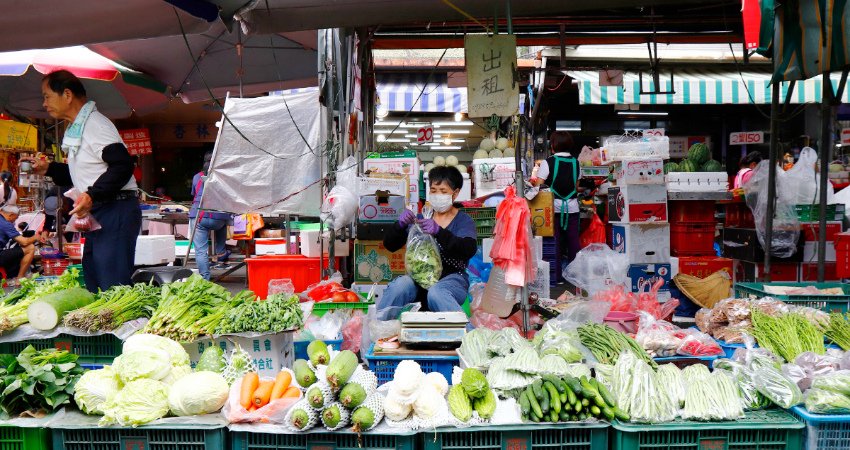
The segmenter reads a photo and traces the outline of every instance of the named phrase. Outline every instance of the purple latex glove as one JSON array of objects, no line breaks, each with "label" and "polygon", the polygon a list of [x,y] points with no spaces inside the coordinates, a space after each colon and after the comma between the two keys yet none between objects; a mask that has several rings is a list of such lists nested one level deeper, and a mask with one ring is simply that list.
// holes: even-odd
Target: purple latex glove
[{"label": "purple latex glove", "polygon": [[411,211],[407,209],[404,209],[400,216],[400,218],[398,222],[401,227],[405,228],[413,224],[416,220],[416,215]]},{"label": "purple latex glove", "polygon": [[417,221],[422,230],[426,233],[430,235],[436,235],[440,229],[440,226],[432,219],[423,219]]}]

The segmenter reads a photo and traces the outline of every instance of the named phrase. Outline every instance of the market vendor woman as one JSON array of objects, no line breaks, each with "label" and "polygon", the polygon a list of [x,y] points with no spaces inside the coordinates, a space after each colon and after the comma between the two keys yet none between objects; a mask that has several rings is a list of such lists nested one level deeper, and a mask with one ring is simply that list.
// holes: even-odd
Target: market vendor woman
[{"label": "market vendor woman", "polygon": [[405,209],[398,222],[391,227],[384,239],[384,245],[389,251],[396,252],[406,245],[409,228],[417,222],[424,232],[435,237],[438,246],[443,268],[438,282],[426,290],[419,286],[409,275],[400,276],[390,283],[377,305],[378,311],[390,307],[401,307],[414,302],[422,302],[422,309],[436,312],[461,311],[469,288],[469,281],[466,271],[469,261],[477,252],[477,236],[475,223],[471,217],[454,206],[454,201],[462,188],[463,177],[455,167],[436,167],[428,173],[431,206],[434,212],[433,217],[429,219],[418,219],[414,213]]}]

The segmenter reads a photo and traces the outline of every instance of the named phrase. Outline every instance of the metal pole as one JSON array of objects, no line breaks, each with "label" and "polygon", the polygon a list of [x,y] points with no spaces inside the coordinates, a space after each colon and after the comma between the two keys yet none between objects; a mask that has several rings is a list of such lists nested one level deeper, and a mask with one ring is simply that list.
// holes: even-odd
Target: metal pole
[{"label": "metal pole", "polygon": [[818,260],[818,282],[823,282],[825,278],[826,225],[827,217],[827,186],[829,173],[828,170],[831,159],[832,147],[832,97],[833,91],[829,73],[823,73],[823,88],[821,114],[821,118],[822,124],[820,150],[819,213]]},{"label": "metal pole", "polygon": [[765,221],[764,254],[765,252],[764,267],[764,273],[763,277],[764,281],[769,282],[771,275],[771,252],[773,236],[773,222],[775,211],[776,187],[776,174],[777,158],[779,142],[778,130],[779,126],[779,107],[780,85],[778,82],[773,82],[772,87],[771,117],[770,124],[770,135],[768,185],[768,200]]},{"label": "metal pole", "polygon": [[[517,196],[524,199],[525,188],[522,169],[523,147],[524,138],[523,134],[522,117],[518,116],[519,126],[517,129],[515,148],[516,180]],[[529,300],[528,283],[521,285],[521,304],[523,324],[523,331],[527,337],[530,325],[529,308]]]}]

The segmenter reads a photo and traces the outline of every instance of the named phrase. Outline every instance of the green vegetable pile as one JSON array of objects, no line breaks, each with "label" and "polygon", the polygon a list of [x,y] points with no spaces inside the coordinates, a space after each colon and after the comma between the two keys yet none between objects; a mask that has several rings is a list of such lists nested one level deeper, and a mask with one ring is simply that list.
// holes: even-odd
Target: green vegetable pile
[{"label": "green vegetable pile", "polygon": [[774,317],[763,313],[754,307],[751,314],[752,326],[752,333],[760,346],[790,362],[794,361],[799,354],[809,351],[818,354],[825,354],[824,339],[824,334],[813,324],[803,316],[793,313]]},{"label": "green vegetable pile", "polygon": [[615,395],[616,406],[630,416],[629,421],[645,423],[658,423],[671,421],[677,417],[679,404],[670,394],[650,365],[631,351],[624,351],[615,364],[613,373],[611,377],[612,391]]},{"label": "green vegetable pile", "polygon": [[461,378],[461,383],[454,386],[449,390],[447,400],[450,411],[455,418],[464,423],[470,422],[474,410],[482,420],[489,420],[493,415],[497,405],[495,395],[491,389],[485,376],[475,368],[468,368],[463,371]]},{"label": "green vegetable pile", "polygon": [[0,407],[8,416],[16,416],[26,411],[35,412],[51,412],[70,402],[76,384],[84,370],[77,362],[78,355],[53,349],[39,351],[29,345],[18,355],[0,355],[0,387],[3,391],[0,395]]},{"label": "green vegetable pile", "polygon": [[64,318],[64,326],[73,327],[89,332],[114,330],[127,321],[145,317],[150,317],[159,302],[162,288],[145,284],[137,284],[133,286],[115,286],[99,294],[96,301],[69,313]]},{"label": "green vegetable pile", "polygon": [[850,313],[847,314],[833,313],[830,316],[829,325],[825,334],[830,340],[841,347],[845,351],[850,350]]},{"label": "green vegetable pile", "polygon": [[3,298],[0,302],[0,334],[7,333],[28,322],[27,310],[33,302],[46,295],[72,288],[79,287],[77,279],[79,271],[75,269],[69,269],[55,280],[43,282],[36,282],[34,277],[29,279],[25,278],[20,279],[21,286]]},{"label": "green vegetable pile", "polygon": [[406,270],[408,275],[420,286],[425,289],[428,289],[439,281],[443,270],[441,257],[434,238],[422,232],[418,226],[414,226],[411,230],[407,243],[405,257]]},{"label": "green vegetable pile", "polygon": [[303,323],[303,314],[299,302],[299,297],[295,295],[277,294],[270,295],[266,300],[259,300],[249,291],[243,291],[251,294],[249,299],[240,294],[236,296],[245,299],[225,313],[216,330],[217,334],[239,333],[251,331],[256,332],[280,332],[301,327]]},{"label": "green vegetable pile", "polygon": [[593,418],[612,421],[615,417],[621,420],[630,420],[629,414],[617,407],[613,396],[603,384],[599,383],[596,379],[583,376],[579,378],[571,377],[560,378],[549,376],[545,376],[534,382],[519,394],[518,400],[524,421],[543,422],[558,422],[581,421]]},{"label": "green vegetable pile", "polygon": [[647,363],[653,370],[658,365],[653,361],[642,347],[632,338],[606,325],[593,323],[588,322],[578,327],[578,333],[582,344],[589,349],[600,363],[607,364],[615,364],[623,350],[628,350],[635,354],[639,359]]},{"label": "green vegetable pile", "polygon": [[[737,386],[733,376],[724,371],[709,372],[706,366],[699,364],[685,367],[683,375],[689,380],[686,391],[684,408],[681,414],[683,419],[708,421],[713,420],[733,420],[743,417],[744,413]],[[692,374],[688,372],[697,372]]]}]

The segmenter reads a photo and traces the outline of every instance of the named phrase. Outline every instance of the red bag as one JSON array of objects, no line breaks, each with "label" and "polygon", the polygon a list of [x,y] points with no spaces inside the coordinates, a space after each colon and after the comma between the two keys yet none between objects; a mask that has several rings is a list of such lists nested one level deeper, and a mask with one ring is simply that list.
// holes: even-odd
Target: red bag
[{"label": "red bag", "polygon": [[605,225],[601,220],[595,212],[590,220],[590,226],[580,234],[580,244],[582,248],[594,243],[599,243],[604,244],[607,242]]}]

